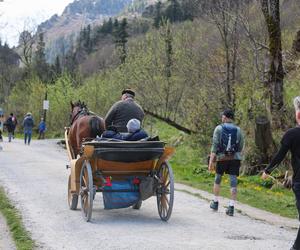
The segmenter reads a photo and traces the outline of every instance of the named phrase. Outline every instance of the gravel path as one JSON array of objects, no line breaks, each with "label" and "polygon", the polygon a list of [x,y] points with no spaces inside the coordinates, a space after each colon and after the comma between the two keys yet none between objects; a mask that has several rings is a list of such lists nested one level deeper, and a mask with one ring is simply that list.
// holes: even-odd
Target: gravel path
[{"label": "gravel path", "polygon": [[277,225],[272,225],[237,213],[234,217],[226,216],[223,208],[217,213],[210,211],[208,202],[183,192],[175,192],[174,212],[169,222],[165,223],[160,220],[157,212],[156,201],[154,197],[144,202],[140,210],[127,209],[113,210],[104,210],[101,194],[97,194],[94,206],[92,223],[83,222],[80,211],[69,211],[67,203],[67,178],[69,173],[65,168],[67,161],[66,152],[58,146],[55,140],[33,141],[31,146],[25,146],[21,140],[16,140],[11,143],[3,143],[3,149],[0,153],[0,185],[4,186],[9,196],[22,213],[26,228],[30,231],[41,249],[181,249],[281,249],[289,249],[296,235],[296,231]]}]

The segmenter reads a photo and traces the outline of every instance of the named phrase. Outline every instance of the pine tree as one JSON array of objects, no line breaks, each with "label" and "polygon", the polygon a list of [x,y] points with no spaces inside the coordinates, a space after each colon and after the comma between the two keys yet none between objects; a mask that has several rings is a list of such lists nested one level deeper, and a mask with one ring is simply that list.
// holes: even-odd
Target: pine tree
[{"label": "pine tree", "polygon": [[54,67],[56,75],[59,76],[61,75],[62,71],[61,67],[60,60],[59,56],[56,56],[55,64],[53,65],[56,67]]},{"label": "pine tree", "polygon": [[111,34],[113,30],[113,23],[112,18],[108,18],[110,19],[108,21],[104,21],[104,22],[100,29],[100,32],[104,34]]},{"label": "pine tree", "polygon": [[91,53],[92,49],[92,45],[91,32],[91,25],[89,24],[85,30],[83,44],[83,46],[85,50],[88,54]]},{"label": "pine tree", "polygon": [[112,32],[114,37],[116,38],[114,39],[117,39],[119,30],[119,23],[118,19],[115,19],[113,24],[113,28]]},{"label": "pine tree", "polygon": [[78,62],[76,56],[76,52],[74,52],[74,49],[72,45],[71,46],[67,53],[66,54],[64,61],[65,61],[63,69],[63,71],[69,73],[73,78],[76,74],[76,70],[78,65]]},{"label": "pine tree", "polygon": [[45,45],[43,33],[40,33],[39,35],[39,39],[37,44],[37,48],[35,54],[34,67],[35,71],[40,79],[41,81],[46,82],[49,80],[49,66],[46,61],[45,49]]},{"label": "pine tree", "polygon": [[158,29],[160,25],[162,18],[162,12],[161,14],[162,8],[162,3],[163,2],[159,1],[155,4],[155,13],[153,26]]},{"label": "pine tree", "polygon": [[115,20],[114,27],[114,31],[115,45],[117,49],[120,49],[120,60],[122,64],[125,63],[127,55],[126,46],[128,39],[129,36],[127,30],[128,26],[127,19],[125,18],[123,18],[121,23],[118,22],[117,19]]},{"label": "pine tree", "polygon": [[182,21],[183,19],[183,14],[180,3],[176,0],[169,0],[170,3],[167,9],[166,10],[166,16],[168,20],[170,20],[171,23],[178,22]]}]

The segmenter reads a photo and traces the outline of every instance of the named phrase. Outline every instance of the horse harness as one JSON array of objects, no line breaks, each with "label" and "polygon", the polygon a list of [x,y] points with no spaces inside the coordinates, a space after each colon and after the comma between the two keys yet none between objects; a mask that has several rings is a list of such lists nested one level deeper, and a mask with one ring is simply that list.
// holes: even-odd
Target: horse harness
[{"label": "horse harness", "polygon": [[88,115],[89,113],[89,112],[86,108],[82,108],[84,109],[79,110],[76,114],[71,121],[71,126],[75,120],[81,115]]}]

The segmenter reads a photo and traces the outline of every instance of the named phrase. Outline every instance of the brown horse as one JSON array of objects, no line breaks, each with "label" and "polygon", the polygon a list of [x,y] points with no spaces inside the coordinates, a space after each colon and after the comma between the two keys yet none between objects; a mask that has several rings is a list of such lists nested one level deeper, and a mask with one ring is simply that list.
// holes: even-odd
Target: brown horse
[{"label": "brown horse", "polygon": [[71,114],[71,124],[68,135],[68,139],[71,147],[74,153],[75,157],[80,153],[82,142],[87,139],[91,139],[101,135],[105,129],[105,124],[104,119],[91,113],[87,108],[85,104],[79,101],[74,104],[71,102],[72,111]]}]

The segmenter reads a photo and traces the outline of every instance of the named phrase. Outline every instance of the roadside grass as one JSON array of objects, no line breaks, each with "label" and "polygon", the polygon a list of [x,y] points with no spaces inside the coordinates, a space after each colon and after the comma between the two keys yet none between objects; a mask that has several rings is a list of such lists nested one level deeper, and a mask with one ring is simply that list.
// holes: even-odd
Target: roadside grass
[{"label": "roadside grass", "polygon": [[17,210],[12,204],[7,197],[4,190],[0,186],[0,212],[2,213],[6,220],[14,241],[18,250],[29,250],[34,249],[35,245],[33,240],[31,238],[29,233],[25,228],[22,223],[22,219],[20,214]]},{"label": "roadside grass", "polygon": [[[212,193],[212,191],[214,180],[214,174],[208,172],[206,159],[200,154],[200,150],[190,136],[183,133],[157,120],[146,120],[145,127],[146,131],[152,131],[151,135],[155,135],[159,134],[161,140],[166,141],[170,146],[175,145],[176,152],[170,161],[173,169],[176,181],[180,183],[186,184],[199,189],[207,191]],[[238,179],[238,200],[241,202],[257,208],[261,209],[290,218],[297,218],[297,211],[295,203],[294,195],[292,191],[281,187],[273,183],[271,179],[264,181],[258,176],[240,176]],[[221,195],[228,198],[230,197],[230,183],[227,175],[225,175],[222,180]]]}]

